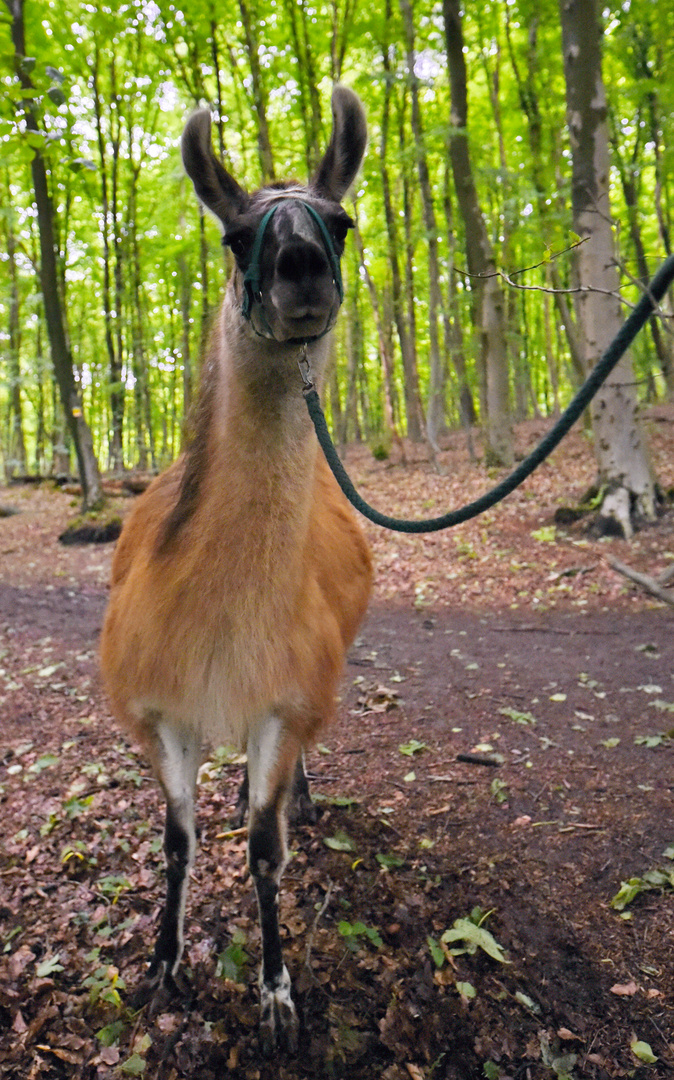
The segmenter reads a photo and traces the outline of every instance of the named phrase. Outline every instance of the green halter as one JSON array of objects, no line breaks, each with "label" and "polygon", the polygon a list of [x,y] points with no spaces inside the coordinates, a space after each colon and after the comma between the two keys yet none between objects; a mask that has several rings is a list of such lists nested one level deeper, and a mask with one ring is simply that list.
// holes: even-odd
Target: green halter
[{"label": "green halter", "polygon": [[[250,262],[244,274],[244,297],[241,311],[244,317],[250,321],[253,303],[261,301],[261,291],[260,287],[261,275],[260,261],[267,225],[281,203],[290,201],[298,203],[306,209],[318,225],[331,268],[340,303],[344,300],[344,291],[339,258],[336,253],[331,235],[319,213],[304,199],[283,197],[276,202],[264,215],[258,227],[252,249]],[[318,340],[333,328],[329,324],[322,333],[314,336],[310,340]],[[268,333],[261,333],[253,326],[254,331],[261,336],[274,337],[267,325]]]}]

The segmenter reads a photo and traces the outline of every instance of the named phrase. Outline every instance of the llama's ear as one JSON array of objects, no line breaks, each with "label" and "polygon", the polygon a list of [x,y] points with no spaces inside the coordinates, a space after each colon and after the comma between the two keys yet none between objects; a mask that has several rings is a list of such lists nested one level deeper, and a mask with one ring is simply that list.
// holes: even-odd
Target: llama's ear
[{"label": "llama's ear", "polygon": [[329,146],[311,182],[311,187],[319,193],[339,202],[356,176],[364,154],[367,138],[367,131],[365,115],[361,102],[356,94],[345,86],[338,85],[333,89],[332,100],[333,128]]},{"label": "llama's ear", "polygon": [[248,197],[246,193],[225,169],[215,156],[211,142],[211,117],[208,109],[196,111],[189,119],[184,130],[181,143],[182,158],[186,172],[192,181],[197,195],[204,205],[225,225],[247,209]]}]

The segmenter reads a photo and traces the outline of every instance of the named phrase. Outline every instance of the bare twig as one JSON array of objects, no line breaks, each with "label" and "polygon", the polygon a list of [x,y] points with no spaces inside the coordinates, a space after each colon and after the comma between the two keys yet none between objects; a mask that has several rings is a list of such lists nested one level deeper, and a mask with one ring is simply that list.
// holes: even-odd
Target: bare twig
[{"label": "bare twig", "polygon": [[316,931],[320,920],[328,907],[333,889],[333,883],[331,879],[326,894],[320,908],[317,912],[307,937],[305,956],[305,967],[309,970],[311,977],[315,980],[310,963],[312,947]]},{"label": "bare twig", "polygon": [[656,580],[659,585],[663,587],[667,585],[674,580],[674,563],[673,563],[659,574]]},{"label": "bare twig", "polygon": [[670,590],[664,589],[654,577],[638,572],[615,558],[608,558],[608,563],[611,568],[639,585],[648,592],[669,605],[674,607],[674,597]]},{"label": "bare twig", "polygon": [[248,831],[247,825],[239,828],[233,829],[215,835],[217,840],[231,839],[240,836],[247,835]]}]

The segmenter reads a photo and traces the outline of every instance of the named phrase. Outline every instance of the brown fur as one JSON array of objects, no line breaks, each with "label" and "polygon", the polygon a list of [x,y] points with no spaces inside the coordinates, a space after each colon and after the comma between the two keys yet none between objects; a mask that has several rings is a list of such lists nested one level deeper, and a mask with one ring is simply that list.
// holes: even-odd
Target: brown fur
[{"label": "brown fur", "polygon": [[[211,345],[195,447],[154,481],[137,502],[125,525],[113,559],[111,593],[101,641],[101,666],[113,708],[121,724],[152,753],[153,731],[158,714],[198,730],[204,739],[244,745],[250,728],[273,711],[302,747],[331,716],[345,655],[365,611],[371,587],[371,561],[364,537],[317,447],[300,392],[295,349],[271,368],[268,342],[255,343],[256,356],[238,328],[240,321],[231,284]],[[246,352],[245,376],[236,370],[237,348]]]}]

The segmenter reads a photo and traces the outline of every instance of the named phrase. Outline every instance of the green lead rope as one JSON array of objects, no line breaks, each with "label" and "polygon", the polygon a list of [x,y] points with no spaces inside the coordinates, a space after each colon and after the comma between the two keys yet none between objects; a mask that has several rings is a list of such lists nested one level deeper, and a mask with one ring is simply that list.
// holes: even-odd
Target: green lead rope
[{"label": "green lead rope", "polygon": [[424,520],[409,520],[390,517],[372,508],[358,493],[340,461],[329,433],[318,394],[313,385],[305,387],[304,394],[317,437],[330,467],[345,496],[357,510],[372,522],[390,530],[406,533],[434,532],[449,528],[477,516],[496,504],[520,485],[541,463],[561,441],[592,399],[648,319],[674,279],[674,255],[672,255],[662,265],[639,301],[580,389],[554,426],[525,460],[508,476],[491,490],[467,505],[438,517]]}]

